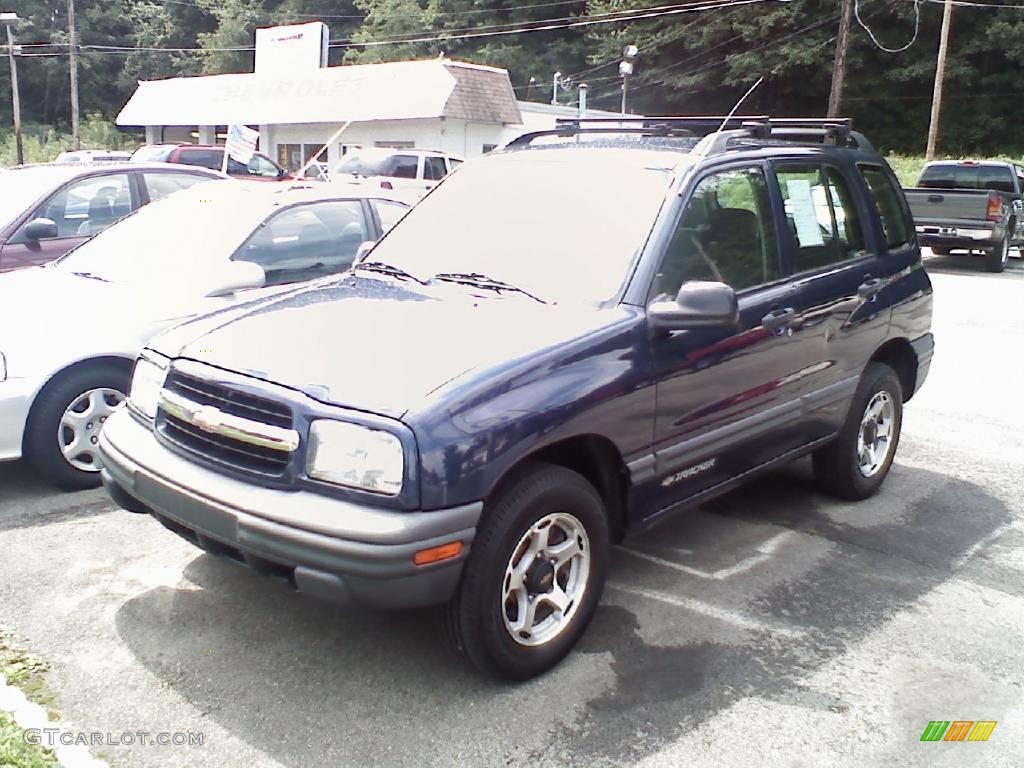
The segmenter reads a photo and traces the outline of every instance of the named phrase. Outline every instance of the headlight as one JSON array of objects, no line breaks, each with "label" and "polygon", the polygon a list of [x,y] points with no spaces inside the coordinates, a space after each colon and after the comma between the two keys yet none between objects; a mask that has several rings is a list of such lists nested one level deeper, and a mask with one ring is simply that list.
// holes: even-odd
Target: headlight
[{"label": "headlight", "polygon": [[311,424],[307,471],[310,477],[331,483],[394,496],[401,491],[404,473],[404,453],[399,437],[387,432],[345,422],[329,420],[316,420]]},{"label": "headlight", "polygon": [[132,379],[128,403],[133,410],[150,420],[155,418],[159,397],[166,375],[166,362],[156,360],[147,356],[140,356],[136,362]]}]

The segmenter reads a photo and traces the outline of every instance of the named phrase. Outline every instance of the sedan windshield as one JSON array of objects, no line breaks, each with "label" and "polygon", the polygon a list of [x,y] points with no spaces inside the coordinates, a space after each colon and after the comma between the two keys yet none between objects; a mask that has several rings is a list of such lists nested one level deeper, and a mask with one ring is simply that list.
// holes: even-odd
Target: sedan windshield
[{"label": "sedan windshield", "polygon": [[226,262],[242,242],[270,213],[269,206],[219,181],[210,181],[171,195],[145,206],[97,235],[54,264],[52,268],[86,275],[109,281],[134,283],[153,279],[184,280],[198,271],[208,269],[217,262]]},{"label": "sedan windshield", "polygon": [[599,303],[612,297],[623,283],[646,240],[673,178],[664,157],[654,152],[610,150],[586,151],[558,148],[496,155],[468,163],[413,209],[373,251],[368,259],[388,264],[425,281],[441,276],[475,276],[475,282],[503,283],[542,300]]}]

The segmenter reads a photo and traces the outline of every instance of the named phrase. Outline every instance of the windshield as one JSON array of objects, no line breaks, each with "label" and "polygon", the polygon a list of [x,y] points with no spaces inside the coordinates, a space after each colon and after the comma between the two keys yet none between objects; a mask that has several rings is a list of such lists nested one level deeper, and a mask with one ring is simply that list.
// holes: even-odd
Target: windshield
[{"label": "windshield", "polygon": [[408,213],[367,258],[392,265],[425,281],[439,274],[478,274],[514,286],[546,301],[603,302],[615,294],[627,276],[631,264],[644,245],[673,177],[660,153],[610,150],[547,149],[492,156],[468,163]]},{"label": "windshield", "polygon": [[5,228],[25,212],[45,195],[59,186],[70,174],[58,175],[48,171],[52,169],[26,169],[14,171],[0,175],[0,229]]},{"label": "windshield", "polygon": [[924,171],[918,184],[922,188],[949,189],[964,189],[973,190],[978,189],[1000,191],[1010,193],[1014,192],[1013,173],[1009,166],[995,165],[940,164],[928,166]]},{"label": "windshield", "polygon": [[195,272],[208,269],[217,261],[226,262],[242,242],[269,214],[268,208],[233,189],[222,190],[218,181],[199,183],[188,190],[175,193],[147,205],[97,235],[55,263],[52,268],[69,272],[83,273],[112,282],[136,283],[151,280],[156,275],[169,280],[195,278]]}]

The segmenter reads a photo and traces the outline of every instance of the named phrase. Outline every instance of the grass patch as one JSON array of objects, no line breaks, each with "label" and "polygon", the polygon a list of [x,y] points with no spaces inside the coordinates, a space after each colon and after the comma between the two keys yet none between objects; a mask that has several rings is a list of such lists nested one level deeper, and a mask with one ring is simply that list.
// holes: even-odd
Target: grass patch
[{"label": "grass patch", "polygon": [[[56,719],[55,698],[45,685],[44,675],[48,668],[45,662],[19,647],[8,634],[0,632],[0,673],[7,683],[20,689],[29,700],[44,707],[52,720]],[[58,765],[55,755],[52,751],[41,746],[26,744],[23,738],[23,731],[6,712],[0,712],[0,768],[51,768]]]},{"label": "grass patch", "polygon": [[24,742],[22,731],[6,713],[0,711],[0,768],[55,768],[58,764],[55,755],[52,751],[41,746],[28,744]]}]

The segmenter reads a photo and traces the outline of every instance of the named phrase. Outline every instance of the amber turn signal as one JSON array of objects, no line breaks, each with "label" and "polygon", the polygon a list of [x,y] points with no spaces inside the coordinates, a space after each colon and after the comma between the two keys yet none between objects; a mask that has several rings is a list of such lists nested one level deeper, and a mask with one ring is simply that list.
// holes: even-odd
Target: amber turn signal
[{"label": "amber turn signal", "polygon": [[463,548],[463,544],[460,540],[418,551],[413,556],[413,560],[416,565],[425,565],[456,557],[460,554]]}]

